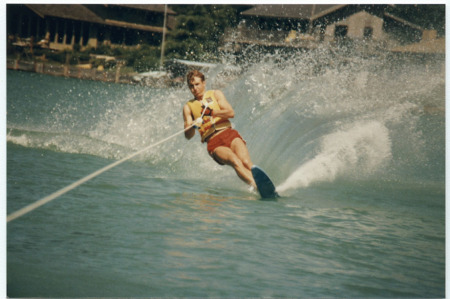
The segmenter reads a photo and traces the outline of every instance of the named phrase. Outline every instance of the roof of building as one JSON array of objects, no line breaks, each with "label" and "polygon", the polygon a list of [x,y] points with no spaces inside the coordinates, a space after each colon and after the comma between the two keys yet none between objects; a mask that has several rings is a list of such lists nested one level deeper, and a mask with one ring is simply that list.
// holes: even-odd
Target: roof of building
[{"label": "roof of building", "polygon": [[145,31],[156,32],[163,32],[163,27],[152,26],[126,22],[122,21],[106,19],[104,24],[111,25],[117,27],[127,28]]},{"label": "roof of building", "polygon": [[[113,5],[137,9],[163,13],[165,12],[165,5],[163,4],[116,4]],[[167,14],[176,15],[176,12],[169,8],[167,8]]]},{"label": "roof of building", "polygon": [[90,10],[84,6],[79,4],[31,4],[26,4],[27,7],[43,18],[48,16],[89,22],[103,23],[103,19]]},{"label": "roof of building", "polygon": [[397,22],[412,28],[418,30],[422,31],[423,29],[423,28],[406,20],[402,18],[398,17],[386,12],[384,15],[385,18],[389,18]]},{"label": "roof of building", "polygon": [[[109,25],[118,27],[129,28],[146,31],[155,32],[163,32],[163,27],[153,26],[142,24],[132,23],[123,21],[104,19],[85,6],[80,4],[26,4],[27,7],[43,18],[48,17],[55,17],[80,21],[90,22]],[[160,5],[120,5],[137,9],[164,13],[164,4]],[[168,8],[167,13],[170,14],[174,14],[176,13]]]},{"label": "roof of building", "polygon": [[302,19],[313,20],[317,18],[339,9],[346,5],[294,5],[296,4],[282,5],[277,4],[275,5],[257,5],[250,9],[242,12],[241,14],[245,16],[266,17],[291,18],[298,19]]}]

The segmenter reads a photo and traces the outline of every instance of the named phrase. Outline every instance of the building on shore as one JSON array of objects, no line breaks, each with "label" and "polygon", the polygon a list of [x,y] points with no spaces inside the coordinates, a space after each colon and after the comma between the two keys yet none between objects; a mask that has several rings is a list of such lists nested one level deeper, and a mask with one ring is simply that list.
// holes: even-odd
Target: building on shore
[{"label": "building on shore", "polygon": [[175,25],[175,12],[164,5],[100,4],[83,5],[79,4],[7,4],[7,30],[8,40],[16,46],[30,47],[39,46],[56,50],[60,50],[91,47],[96,48],[102,45],[121,45],[132,46],[140,44],[161,45],[164,28],[164,16],[167,15],[166,29],[170,31]]},{"label": "building on shore", "polygon": [[238,54],[243,52],[249,47],[259,46],[268,49],[314,49],[325,45],[330,46],[342,42],[351,42],[364,44],[365,50],[370,49],[388,51],[409,44],[420,42],[424,33],[424,29],[412,23],[385,12],[389,5],[322,5],[257,5],[241,13],[242,19],[237,29],[231,29],[227,31],[223,39],[222,50]]},{"label": "building on shore", "polygon": [[[445,57],[445,36],[438,37],[435,30],[426,30],[410,22],[386,12],[391,5],[282,5],[250,5],[240,15],[240,22],[237,28],[227,28],[218,49],[244,57],[247,49],[255,49],[260,53],[282,49],[288,52],[292,49],[310,50],[318,48],[334,50],[341,43],[354,50],[352,53],[374,54],[379,53],[390,53],[396,57],[402,57],[406,54],[421,59],[425,56],[433,58],[438,57]],[[33,58],[33,47],[49,48],[53,52],[68,50],[83,50],[88,48],[148,45],[161,46],[165,30],[175,29],[176,13],[166,5],[110,4],[7,4],[7,33],[8,49],[26,54],[27,58],[22,61],[20,55],[8,59],[8,68],[75,77],[116,82],[133,82],[132,76],[121,76],[120,71],[123,61],[116,61],[114,72],[104,72],[103,65],[94,66],[92,71],[92,63],[81,64],[79,59],[77,67],[72,69],[67,58],[64,66],[56,66],[46,62],[45,54],[41,60]],[[176,78],[191,64],[179,59],[176,67],[168,61],[160,71],[171,71]],[[98,60],[105,59],[105,65],[108,59],[115,60],[115,57],[90,54],[90,59]],[[442,59],[435,59],[439,64]],[[230,71],[234,77],[235,70]]]},{"label": "building on shore", "polygon": [[[367,45],[388,50],[394,49],[398,52],[399,47],[420,42],[424,34],[424,29],[410,22],[386,12],[390,5],[329,5],[323,4],[303,5],[299,4],[283,5],[256,5],[242,12],[239,28],[228,28],[225,33],[220,48],[228,52],[240,53],[248,47],[258,46],[268,49],[290,48],[311,49],[343,41],[363,41]],[[7,4],[7,26],[8,44],[23,47],[38,46],[55,50],[94,48],[104,45],[109,46],[121,45],[130,46],[144,44],[160,46],[163,38],[164,28],[164,17],[167,16],[165,30],[172,30],[175,26],[177,14],[166,5],[160,4],[30,4]]]}]

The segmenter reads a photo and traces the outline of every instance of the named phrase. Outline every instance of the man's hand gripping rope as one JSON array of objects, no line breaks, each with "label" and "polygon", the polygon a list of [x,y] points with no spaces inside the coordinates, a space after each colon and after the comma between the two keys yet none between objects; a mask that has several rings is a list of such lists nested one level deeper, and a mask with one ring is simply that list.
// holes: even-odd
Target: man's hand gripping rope
[{"label": "man's hand gripping rope", "polygon": [[201,116],[195,120],[192,126],[193,127],[196,129],[200,128],[200,126],[204,123],[203,116],[205,115],[209,115],[210,117],[212,113],[212,109],[208,108],[209,103],[206,103],[202,105],[203,111]]}]

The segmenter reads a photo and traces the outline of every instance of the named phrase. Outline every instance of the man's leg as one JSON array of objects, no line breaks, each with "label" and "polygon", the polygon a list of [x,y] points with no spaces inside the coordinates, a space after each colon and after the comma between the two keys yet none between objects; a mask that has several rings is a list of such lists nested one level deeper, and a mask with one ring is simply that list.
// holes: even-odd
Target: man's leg
[{"label": "man's leg", "polygon": [[236,154],[246,168],[251,171],[251,166],[252,168],[253,164],[251,160],[249,152],[245,143],[241,138],[235,138],[232,142],[230,148],[231,146],[232,151]]},{"label": "man's leg", "polygon": [[252,186],[256,188],[256,184],[255,184],[251,170],[246,167],[243,162],[231,148],[221,146],[216,148],[213,154],[215,158],[224,164],[232,166],[235,170],[237,174],[243,181]]}]

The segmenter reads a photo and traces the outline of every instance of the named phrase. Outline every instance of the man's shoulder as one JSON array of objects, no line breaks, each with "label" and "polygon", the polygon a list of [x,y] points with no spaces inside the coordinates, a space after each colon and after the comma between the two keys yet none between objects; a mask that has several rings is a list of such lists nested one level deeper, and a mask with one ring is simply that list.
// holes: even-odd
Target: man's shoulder
[{"label": "man's shoulder", "polygon": [[224,96],[224,94],[221,90],[217,89],[218,90],[213,90],[214,94],[215,97],[219,100],[223,98]]},{"label": "man's shoulder", "polygon": [[192,113],[191,104],[190,106],[190,101],[188,101],[183,107],[183,113],[186,114],[186,113],[188,114]]}]

